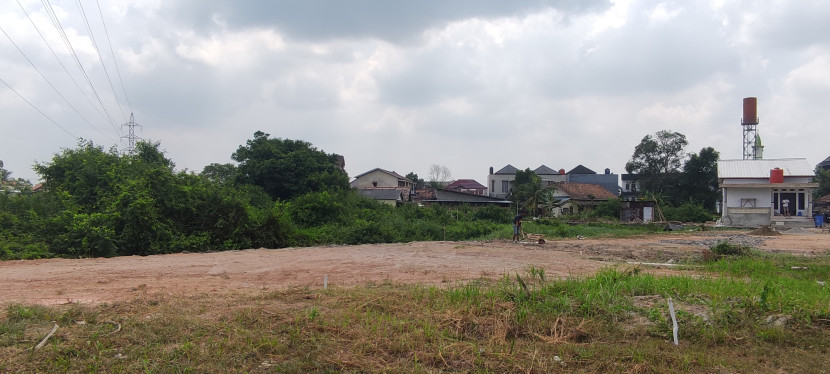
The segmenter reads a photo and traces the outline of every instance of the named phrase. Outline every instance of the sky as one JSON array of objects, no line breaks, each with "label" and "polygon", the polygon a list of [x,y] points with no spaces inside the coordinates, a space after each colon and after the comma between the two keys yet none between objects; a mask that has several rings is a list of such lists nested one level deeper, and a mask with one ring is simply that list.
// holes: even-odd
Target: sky
[{"label": "sky", "polygon": [[106,148],[128,149],[126,122],[134,112],[137,137],[159,143],[178,170],[197,172],[210,163],[232,163],[231,155],[259,130],[278,138],[305,140],[324,152],[343,155],[350,178],[377,167],[428,179],[431,164],[447,166],[453,179],[474,179],[485,185],[489,167],[571,169],[580,164],[601,173],[607,168],[620,175],[643,137],[665,129],[686,135],[689,153],[713,146],[725,160],[742,158],[742,102],[744,97],[758,97],[759,133],[765,146],[764,158],[806,158],[813,166],[830,155],[830,1],[703,1],[431,0],[409,1],[367,0],[340,1],[222,0],[8,0],[0,3],[0,158],[14,178],[40,180],[32,168],[84,139]]}]

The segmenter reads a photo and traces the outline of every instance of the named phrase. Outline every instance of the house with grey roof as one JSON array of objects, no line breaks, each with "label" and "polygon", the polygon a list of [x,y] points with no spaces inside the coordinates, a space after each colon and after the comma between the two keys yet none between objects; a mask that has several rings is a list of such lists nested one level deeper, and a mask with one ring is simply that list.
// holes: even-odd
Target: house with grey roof
[{"label": "house with grey roof", "polygon": [[779,226],[813,226],[812,211],[812,195],[819,185],[813,182],[814,170],[805,158],[783,159],[719,160],[717,164],[718,182],[722,192],[723,207],[721,221],[724,225],[749,227],[766,225]]},{"label": "house with grey roof", "polygon": [[[582,165],[579,165],[567,172],[563,169],[556,170],[545,165],[542,165],[533,170],[536,175],[540,177],[542,186],[549,186],[556,183],[565,182],[589,184],[595,184],[600,186],[616,196],[619,195],[619,176],[610,172],[610,169],[605,169],[605,174],[598,174],[592,170]],[[494,173],[492,166],[488,178],[488,184],[491,197],[504,198],[508,196],[512,190],[517,168],[509,164]]]},{"label": "house with grey roof", "polygon": [[489,194],[491,197],[502,198],[502,199],[509,195],[513,187],[513,181],[515,180],[515,176],[518,169],[509,164],[495,172],[493,172],[493,167],[490,167],[490,172],[488,176],[488,180]]}]

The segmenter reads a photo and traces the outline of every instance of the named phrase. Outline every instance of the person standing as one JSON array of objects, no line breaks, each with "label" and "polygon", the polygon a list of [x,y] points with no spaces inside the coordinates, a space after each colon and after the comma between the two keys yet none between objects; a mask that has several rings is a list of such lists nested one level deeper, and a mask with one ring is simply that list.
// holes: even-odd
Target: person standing
[{"label": "person standing", "polygon": [[513,241],[519,241],[520,237],[523,216],[522,216],[521,212],[514,217],[513,224]]},{"label": "person standing", "polygon": [[787,199],[783,199],[782,202],[782,207],[784,216],[787,217],[790,215],[789,212],[789,200]]}]

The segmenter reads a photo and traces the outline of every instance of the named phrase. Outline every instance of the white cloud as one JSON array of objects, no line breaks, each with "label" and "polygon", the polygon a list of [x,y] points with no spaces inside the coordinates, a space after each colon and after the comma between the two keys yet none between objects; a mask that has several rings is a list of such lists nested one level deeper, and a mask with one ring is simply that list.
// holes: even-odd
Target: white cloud
[{"label": "white cloud", "polygon": [[232,32],[202,37],[190,31],[179,34],[179,42],[176,48],[177,54],[183,58],[198,61],[225,70],[244,70],[252,67],[261,61],[264,54],[269,52],[280,51],[285,48],[285,44],[281,36],[270,30],[249,30],[241,32]]},{"label": "white cloud", "polygon": [[[830,5],[817,1],[760,4],[741,1],[681,2],[655,0],[599,2],[553,2],[511,3],[502,1],[385,3],[368,10],[338,1],[323,9],[315,2],[264,2],[134,0],[102,5],[129,99],[146,138],[160,141],[178,166],[198,170],[211,162],[229,162],[230,154],[258,129],[278,137],[304,139],[325,150],[345,155],[350,175],[378,167],[425,175],[430,164],[448,165],[456,178],[485,179],[488,166],[572,168],[580,163],[599,172],[607,166],[619,174],[642,136],[664,129],[685,133],[690,141],[688,152],[712,145],[725,157],[740,157],[741,98],[758,96],[761,134],[769,157],[806,157],[815,163],[827,157],[819,136],[830,119],[830,28],[826,22]],[[0,76],[71,132],[108,146],[118,136],[73,87],[14,2],[0,3],[0,22],[45,73],[108,136],[102,136],[77,118],[6,41],[0,41]],[[0,84],[4,122],[0,126],[0,157],[20,176],[34,178],[27,165],[77,143]],[[53,2],[109,112],[118,112],[112,93],[74,2]],[[56,46],[63,46],[38,1],[25,4]],[[104,41],[97,17],[90,20],[100,46]],[[65,64],[74,68],[64,51],[58,51]]]}]

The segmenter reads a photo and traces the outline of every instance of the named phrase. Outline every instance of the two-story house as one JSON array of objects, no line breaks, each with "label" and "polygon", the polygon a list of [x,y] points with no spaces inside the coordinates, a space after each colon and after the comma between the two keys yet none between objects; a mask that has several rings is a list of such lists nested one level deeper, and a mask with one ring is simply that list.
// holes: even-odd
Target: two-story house
[{"label": "two-story house", "polygon": [[395,172],[379,168],[376,168],[359,175],[350,183],[350,187],[357,189],[358,193],[363,196],[377,200],[392,205],[409,201],[414,186],[413,181]]}]

